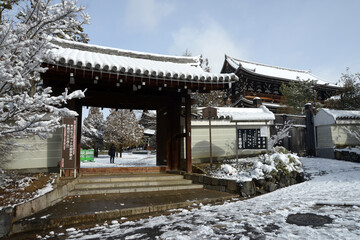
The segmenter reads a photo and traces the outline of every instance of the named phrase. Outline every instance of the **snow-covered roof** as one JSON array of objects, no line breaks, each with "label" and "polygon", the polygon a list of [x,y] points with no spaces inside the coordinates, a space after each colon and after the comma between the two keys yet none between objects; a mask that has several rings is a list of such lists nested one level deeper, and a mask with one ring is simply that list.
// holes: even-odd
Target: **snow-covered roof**
[{"label": "snow-covered roof", "polygon": [[235,74],[218,74],[205,72],[200,65],[200,57],[194,57],[172,56],[132,51],[112,48],[65,40],[54,37],[51,41],[55,48],[51,52],[56,63],[57,64],[76,68],[121,74],[135,74],[140,76],[168,78],[182,80],[194,81],[215,82],[221,81],[228,82],[234,81],[238,79]]},{"label": "snow-covered roof", "polygon": [[315,126],[325,125],[329,125],[338,123],[339,120],[360,120],[360,111],[350,110],[338,110],[323,108],[321,108],[316,115],[314,119],[314,122]]},{"label": "snow-covered roof", "polygon": [[[253,101],[245,98],[246,97],[241,97],[235,102],[234,102],[232,106],[238,106],[240,102],[243,102],[247,104],[252,106],[253,105]],[[284,105],[276,103],[262,102],[262,106],[263,105],[270,108],[283,108],[287,106]]]},{"label": "snow-covered roof", "polygon": [[155,134],[155,130],[149,129],[144,129],[144,134],[149,135],[154,135]]},{"label": "snow-covered roof", "polygon": [[[217,110],[217,118],[220,119],[229,119],[234,122],[239,121],[268,121],[275,120],[275,115],[263,105],[262,105],[258,108],[244,108],[222,107],[215,107]],[[194,110],[196,112],[192,113],[197,117],[202,118],[202,112],[204,108],[205,107],[201,107]]]},{"label": "snow-covered roof", "polygon": [[298,81],[301,80],[314,80],[317,84],[322,85],[333,87],[340,87],[334,84],[329,83],[320,79],[316,76],[312,74],[310,70],[297,70],[285,68],[256,63],[251,62],[230,57],[231,56],[225,56],[226,60],[233,68],[237,69],[240,67],[245,70],[258,75],[275,78],[286,80]]}]

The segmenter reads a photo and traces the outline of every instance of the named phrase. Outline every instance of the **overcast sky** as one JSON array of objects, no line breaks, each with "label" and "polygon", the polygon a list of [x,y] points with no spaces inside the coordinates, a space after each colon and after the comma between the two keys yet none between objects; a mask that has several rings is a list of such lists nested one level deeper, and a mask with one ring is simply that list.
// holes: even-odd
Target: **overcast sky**
[{"label": "overcast sky", "polygon": [[85,31],[89,34],[91,44],[106,46],[124,49],[163,54],[182,55],[187,48],[194,56],[202,54],[208,58],[213,72],[219,72],[224,61],[224,54],[241,59],[271,65],[302,70],[309,70],[322,79],[333,83],[337,82],[341,74],[349,67],[351,72],[360,72],[360,0],[354,0],[217,0],[127,0],[79,0],[80,4],[86,7],[91,17],[91,24],[85,27]]}]

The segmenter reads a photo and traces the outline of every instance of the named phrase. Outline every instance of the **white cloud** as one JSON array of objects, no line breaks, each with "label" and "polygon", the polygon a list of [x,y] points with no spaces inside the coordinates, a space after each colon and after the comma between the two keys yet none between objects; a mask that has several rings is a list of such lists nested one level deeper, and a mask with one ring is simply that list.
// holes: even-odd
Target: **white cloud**
[{"label": "white cloud", "polygon": [[163,18],[171,14],[175,10],[175,6],[168,1],[152,0],[129,0],[126,7],[124,18],[124,22],[126,27],[141,31],[151,31],[155,29],[159,24]]},{"label": "white cloud", "polygon": [[209,59],[209,63],[212,72],[219,73],[221,70],[224,60],[225,54],[239,58],[246,58],[245,53],[245,46],[240,42],[235,42],[222,26],[212,20],[208,20],[202,22],[200,27],[184,27],[175,32],[172,33],[173,43],[169,49],[170,54],[178,55],[183,54],[187,48],[192,54],[194,56],[202,54],[205,57]]}]

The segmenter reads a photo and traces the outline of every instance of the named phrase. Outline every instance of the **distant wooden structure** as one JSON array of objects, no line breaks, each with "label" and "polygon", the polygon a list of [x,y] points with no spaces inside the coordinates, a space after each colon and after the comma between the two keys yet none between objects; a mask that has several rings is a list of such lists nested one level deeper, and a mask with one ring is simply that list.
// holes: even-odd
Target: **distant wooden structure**
[{"label": "distant wooden structure", "polygon": [[315,76],[309,71],[296,70],[273,66],[255,63],[234,58],[229,56],[225,56],[225,60],[222,68],[221,73],[234,73],[239,77],[239,81],[233,84],[229,92],[230,98],[234,107],[251,107],[253,98],[260,97],[264,105],[266,106],[275,113],[279,113],[281,108],[287,107],[284,105],[280,88],[283,83],[287,84],[292,81],[296,81],[307,80],[314,81],[314,88],[317,93],[317,101],[323,102],[330,97],[336,94],[340,87],[322,80]]},{"label": "distant wooden structure", "polygon": [[[55,95],[61,94],[66,87],[70,91],[86,89],[85,98],[73,100],[67,103],[68,108],[76,111],[81,119],[83,106],[103,107],[117,109],[132,109],[157,110],[157,165],[166,165],[168,170],[185,170],[190,172],[192,168],[191,153],[191,104],[190,93],[195,91],[202,92],[225,89],[238,80],[235,74],[214,74],[203,71],[199,63],[199,59],[195,57],[186,57],[170,56],[137,52],[74,42],[58,39],[53,39],[54,49],[51,53],[54,57],[54,62],[44,63],[48,69],[42,76],[44,86],[51,86]],[[78,172],[80,167],[80,154],[81,122],[77,129],[77,155],[76,164]],[[180,159],[180,145],[182,137],[186,139],[185,144],[186,153],[185,160]],[[181,126],[181,116],[185,119],[184,133]]]}]

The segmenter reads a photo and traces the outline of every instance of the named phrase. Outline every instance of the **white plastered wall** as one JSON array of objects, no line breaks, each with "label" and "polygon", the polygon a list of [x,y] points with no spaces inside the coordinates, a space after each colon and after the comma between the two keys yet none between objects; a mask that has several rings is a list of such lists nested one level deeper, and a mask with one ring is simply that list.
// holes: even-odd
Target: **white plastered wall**
[{"label": "white plastered wall", "polygon": [[[227,120],[214,120],[211,122],[212,128],[211,127],[212,143],[212,152],[214,158],[223,158],[234,157],[236,154],[236,124]],[[209,120],[195,120],[193,119],[191,123],[192,139],[191,137],[192,153],[192,159],[204,159],[210,157],[209,136]],[[264,122],[239,122],[238,125],[238,129],[258,129],[262,126],[268,126],[268,138],[270,135],[270,130],[269,126]],[[239,149],[238,153],[240,157],[241,156],[256,154],[261,152],[266,149],[261,150],[245,149]]]},{"label": "white plastered wall", "polygon": [[34,137],[22,139],[15,140],[16,144],[22,145],[13,149],[7,157],[7,160],[4,169],[40,169],[57,167],[61,159],[61,149],[62,129],[58,129],[57,131],[50,135],[47,139],[43,140],[38,137]]}]

